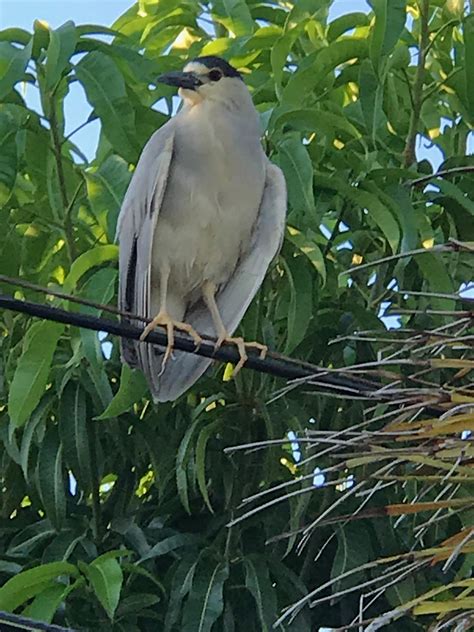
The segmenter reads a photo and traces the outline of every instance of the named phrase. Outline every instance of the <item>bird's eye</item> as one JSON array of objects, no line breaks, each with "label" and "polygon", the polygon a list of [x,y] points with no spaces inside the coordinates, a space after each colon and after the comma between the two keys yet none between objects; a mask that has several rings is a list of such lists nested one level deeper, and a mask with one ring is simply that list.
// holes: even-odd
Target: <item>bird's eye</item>
[{"label": "bird's eye", "polygon": [[221,71],[218,69],[212,69],[209,73],[208,75],[210,80],[215,82],[220,80],[221,79],[223,75]]}]

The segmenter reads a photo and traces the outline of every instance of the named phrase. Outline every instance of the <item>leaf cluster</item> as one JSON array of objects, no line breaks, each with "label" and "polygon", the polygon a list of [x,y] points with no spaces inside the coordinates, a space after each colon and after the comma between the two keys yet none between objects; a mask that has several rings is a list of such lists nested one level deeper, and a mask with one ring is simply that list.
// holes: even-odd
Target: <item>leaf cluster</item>
[{"label": "leaf cluster", "polygon": [[[232,382],[218,365],[175,404],[151,405],[143,377],[120,364],[117,341],[6,311],[0,315],[0,608],[79,629],[114,631],[270,630],[287,605],[296,604],[276,628],[303,631],[327,627],[390,622],[391,629],[428,629],[472,613],[472,446],[460,433],[472,429],[471,340],[465,302],[459,310],[459,287],[472,279],[474,163],[469,153],[474,119],[474,19],[462,2],[434,0],[372,0],[370,13],[351,12],[330,21],[331,0],[203,0],[139,0],[110,27],[66,23],[55,30],[37,20],[31,32],[16,28],[0,31],[0,272],[105,304],[115,302],[117,249],[113,238],[120,204],[143,145],[177,108],[173,89],[155,82],[157,76],[198,55],[222,55],[242,71],[261,117],[265,150],[284,171],[289,193],[288,226],[283,250],[242,324],[242,335],[329,370],[371,374],[398,396],[397,405],[314,395],[310,383],[287,386],[271,377],[244,371]],[[410,181],[432,173],[431,163],[416,158],[421,144],[443,155],[441,167],[452,175],[412,187]],[[81,93],[91,106],[76,130],[71,127],[68,106]],[[87,127],[101,130],[94,157],[85,156],[78,139]],[[402,330],[388,335],[383,315],[393,311]],[[32,290],[3,287],[20,298],[38,299]],[[434,404],[447,417],[439,422],[423,411]],[[271,449],[224,451],[243,443],[265,448],[271,440]],[[52,304],[99,313],[55,298]],[[462,241],[465,248],[439,248]],[[256,499],[255,511],[240,519]]]}]

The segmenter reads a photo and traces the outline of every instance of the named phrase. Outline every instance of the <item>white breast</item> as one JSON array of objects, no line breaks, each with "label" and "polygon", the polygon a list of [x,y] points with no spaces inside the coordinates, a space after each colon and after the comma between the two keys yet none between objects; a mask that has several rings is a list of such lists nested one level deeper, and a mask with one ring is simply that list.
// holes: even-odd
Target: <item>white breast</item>
[{"label": "white breast", "polygon": [[170,265],[170,286],[178,290],[181,296],[197,294],[204,280],[210,280],[218,285],[223,284],[230,278],[241,254],[247,248],[260,207],[265,179],[264,154],[254,128],[247,129],[234,115],[220,116],[218,111],[215,116],[196,107],[176,133],[172,165],[154,236],[152,277],[156,278],[161,265]]}]

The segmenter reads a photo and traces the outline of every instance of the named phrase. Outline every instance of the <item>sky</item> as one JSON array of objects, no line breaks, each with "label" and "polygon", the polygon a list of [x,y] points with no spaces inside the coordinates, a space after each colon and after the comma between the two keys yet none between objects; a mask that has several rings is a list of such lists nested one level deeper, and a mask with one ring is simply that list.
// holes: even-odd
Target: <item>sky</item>
[{"label": "sky", "polygon": [[[53,28],[58,26],[70,18],[78,23],[96,23],[106,25],[110,25],[132,4],[132,0],[0,0],[0,28],[15,26],[30,29],[35,18],[47,21]],[[336,0],[331,9],[331,19],[348,12],[369,10],[369,6],[366,0]]]}]

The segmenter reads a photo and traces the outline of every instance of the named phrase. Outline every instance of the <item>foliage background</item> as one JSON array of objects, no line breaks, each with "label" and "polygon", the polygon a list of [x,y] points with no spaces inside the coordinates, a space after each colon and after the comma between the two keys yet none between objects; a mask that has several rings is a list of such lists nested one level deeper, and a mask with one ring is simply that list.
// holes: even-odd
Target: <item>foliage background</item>
[{"label": "foliage background", "polygon": [[[472,259],[465,253],[437,247],[453,239],[468,242],[473,239],[473,176],[467,170],[429,186],[411,187],[406,183],[431,171],[428,161],[416,162],[415,147],[420,134],[444,153],[443,169],[474,166],[467,152],[474,116],[474,47],[472,7],[456,0],[373,0],[371,13],[349,13],[327,24],[331,0],[271,1],[218,0],[211,2],[141,0],[111,27],[67,23],[54,30],[37,21],[32,33],[14,27],[0,32],[0,272],[106,303],[115,301],[117,246],[112,242],[120,203],[140,151],[149,136],[176,109],[172,90],[155,82],[156,76],[200,54],[221,54],[242,70],[261,116],[266,152],[284,169],[289,189],[288,229],[283,251],[242,325],[244,336],[265,341],[272,348],[330,369],[383,359],[387,336],[381,314],[403,300],[393,289],[422,292],[422,297],[406,294],[398,323],[407,331],[432,331],[447,324],[463,340],[454,346],[434,347],[426,379],[457,423],[449,427],[411,425],[417,442],[410,454],[346,431],[368,421],[381,431],[387,404],[375,400],[371,410],[352,398],[334,399],[298,388],[274,397],[282,385],[270,377],[243,371],[235,381],[223,381],[224,367],[217,367],[174,405],[151,405],[141,376],[120,366],[116,341],[107,347],[95,334],[6,312],[0,314],[0,431],[1,439],[0,608],[81,629],[122,630],[268,630],[286,606],[326,583],[324,605],[304,610],[278,628],[304,631],[350,624],[361,608],[364,621],[395,611],[393,629],[424,629],[472,614],[472,480],[469,437],[461,443],[460,432],[473,426],[468,339],[463,315],[455,308],[459,286],[472,278]],[[65,132],[64,98],[78,81],[94,110],[87,123],[98,118],[102,129],[97,153],[90,162]],[[243,498],[286,482],[301,491],[228,528]],[[224,454],[224,448],[250,442],[284,439],[290,429],[301,437],[306,429],[320,433],[316,445],[282,441],[272,449]],[[400,333],[405,355],[381,375],[412,386],[413,350]],[[394,555],[393,587],[359,604],[367,588],[388,583],[376,560]],[[38,89],[42,114],[29,109],[22,94],[25,82]],[[371,263],[396,254],[402,256],[342,277],[349,265]],[[386,471],[395,477],[380,486],[382,459],[373,450],[390,451]],[[300,538],[297,530],[330,511],[334,522],[321,522]],[[331,484],[317,488],[311,483],[316,462]],[[320,452],[321,437],[334,443],[343,456]],[[39,295],[6,285],[3,290],[35,300]],[[360,497],[351,491],[369,480],[374,485]],[[353,331],[373,331],[370,339],[353,339]],[[435,519],[426,527],[427,509]]]}]

